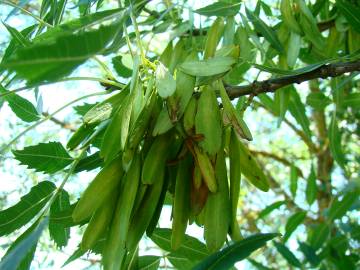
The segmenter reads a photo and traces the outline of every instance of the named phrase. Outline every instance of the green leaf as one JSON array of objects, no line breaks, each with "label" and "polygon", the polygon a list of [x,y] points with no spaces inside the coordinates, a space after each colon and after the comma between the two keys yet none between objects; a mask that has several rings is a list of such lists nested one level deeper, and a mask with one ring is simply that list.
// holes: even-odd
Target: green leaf
[{"label": "green leaf", "polygon": [[248,259],[249,262],[255,267],[257,268],[255,269],[262,270],[272,270],[272,269],[267,267],[252,259]]},{"label": "green leaf", "polygon": [[26,122],[31,122],[36,121],[40,119],[40,117],[36,109],[33,104],[29,101],[14,93],[10,93],[10,91],[6,90],[0,83],[0,94],[4,94],[3,99],[8,102],[9,106],[11,109],[16,115],[18,117],[22,120]]},{"label": "green leaf", "polygon": [[295,164],[291,164],[290,173],[290,191],[294,199],[296,197],[297,187],[298,177],[298,173],[297,168],[293,165]]},{"label": "green leaf", "polygon": [[293,253],[284,245],[283,244],[278,242],[274,242],[274,244],[278,252],[285,258],[288,263],[295,267],[301,268],[302,266],[301,262],[297,259]]},{"label": "green leaf", "polygon": [[243,241],[236,242],[221,250],[211,255],[204,260],[193,268],[193,270],[200,270],[223,269],[228,269],[232,266],[237,262],[242,260],[249,256],[252,252],[260,248],[266,244],[266,242],[279,235],[272,233],[268,233],[266,234],[257,234],[244,239]]},{"label": "green leaf", "polygon": [[98,104],[98,103],[93,104],[89,103],[84,103],[84,104],[76,106],[73,107],[73,108],[78,115],[83,116],[92,108]]},{"label": "green leaf", "polygon": [[182,254],[176,251],[175,251],[166,255],[166,257],[175,268],[179,270],[186,270],[191,269],[201,260],[190,259],[186,257]]},{"label": "green leaf", "polygon": [[118,17],[119,18],[125,15],[124,9],[111,9],[103,11],[89,14],[56,26],[56,27],[48,29],[47,31],[35,37],[33,41],[37,43],[40,42],[49,42],[47,43],[53,42],[57,37],[73,33],[77,31],[83,31],[87,28],[91,26],[95,25],[107,20]]},{"label": "green leaf", "polygon": [[50,214],[49,229],[50,237],[55,241],[56,245],[60,248],[66,246],[68,242],[68,240],[70,236],[70,230],[69,228],[57,223],[52,222],[51,217],[55,214],[62,211],[66,210],[70,208],[70,204],[69,195],[64,189],[61,189],[55,200],[51,206],[50,210]]},{"label": "green leaf", "polygon": [[239,12],[241,3],[237,3],[217,2],[216,2],[205,7],[196,10],[193,12],[206,16],[225,16],[223,17],[230,16],[234,16]]},{"label": "green leaf", "polygon": [[18,31],[14,28],[4,22],[3,23],[4,25],[8,31],[11,35],[13,39],[17,41],[17,43],[21,45],[23,47],[29,46],[31,43],[22,33]]},{"label": "green leaf", "polygon": [[30,192],[22,197],[19,202],[11,207],[0,212],[0,236],[6,235],[21,227],[26,224],[35,217],[46,204],[47,203],[56,187],[52,182],[44,181],[31,188]]},{"label": "green leaf", "polygon": [[306,191],[305,190],[306,196],[306,200],[310,206],[311,205],[314,203],[314,202],[316,198],[317,192],[316,178],[316,174],[313,166],[312,165],[310,173],[307,180]]},{"label": "green leaf", "polygon": [[257,16],[252,12],[248,9],[246,7],[246,14],[248,18],[253,24],[255,28],[255,30],[261,33],[264,37],[279,53],[283,53],[284,51],[283,47],[280,41],[277,36],[276,32],[271,28]]},{"label": "green leaf", "polygon": [[[184,240],[180,246],[176,251],[177,254],[191,260],[201,260],[210,254],[209,253],[204,243],[201,242],[197,239],[186,234]],[[171,236],[172,232],[171,229],[160,228],[155,229],[150,238],[157,245],[162,249],[166,251],[172,251],[171,246]]]},{"label": "green leaf", "polygon": [[99,167],[103,167],[104,163],[103,159],[100,156],[99,151],[93,154],[86,157],[80,160],[76,166],[74,170],[74,173],[77,173],[83,171],[90,171],[95,169]]},{"label": "green leaf", "polygon": [[356,31],[360,33],[360,7],[355,5],[348,1],[341,0],[337,0],[336,3],[336,5],[341,13],[343,14],[349,23]]},{"label": "green leaf", "polygon": [[123,64],[122,59],[123,57],[119,55],[119,56],[112,58],[112,64],[116,72],[120,77],[127,78],[131,77],[132,73],[132,70],[127,67]]},{"label": "green leaf", "polygon": [[275,92],[275,104],[277,107],[277,111],[279,112],[278,125],[279,127],[281,123],[284,120],[286,112],[287,112],[290,98],[291,88],[289,87],[285,87],[280,89]]},{"label": "green leaf", "polygon": [[285,227],[285,233],[283,239],[285,243],[288,240],[292,234],[300,224],[302,224],[305,219],[306,215],[306,213],[305,211],[301,211],[292,215],[288,220]]},{"label": "green leaf", "polygon": [[336,112],[334,112],[330,123],[329,129],[329,133],[330,149],[333,156],[335,160],[342,169],[345,169],[346,160],[345,157],[342,147],[341,136],[341,134],[338,128],[336,117]]},{"label": "green leaf", "polygon": [[317,255],[315,251],[312,247],[305,243],[301,242],[299,242],[299,248],[303,254],[304,254],[306,259],[308,260],[312,267],[316,267],[320,262],[321,261],[319,257]]},{"label": "green leaf", "polygon": [[44,42],[35,43],[31,46],[17,50],[15,55],[0,65],[10,71],[15,71],[19,77],[27,80],[30,85],[44,81],[53,81],[69,74],[78,66],[94,55],[102,53],[106,49],[106,45],[111,41],[119,26],[118,24],[107,25],[95,30],[73,34],[60,35],[55,41],[50,43]]},{"label": "green leaf", "polygon": [[317,250],[322,247],[328,238],[330,234],[330,226],[326,223],[321,223],[323,224],[319,224],[312,232],[310,239],[310,243],[312,247],[316,250]]},{"label": "green leaf", "polygon": [[348,106],[354,109],[355,110],[360,110],[360,93],[349,93],[351,94],[347,95],[343,101],[343,105],[346,106]]},{"label": "green leaf", "polygon": [[160,264],[161,257],[155,256],[140,256],[138,259],[138,270],[157,270]]},{"label": "green leaf", "polygon": [[329,210],[328,219],[331,220],[339,219],[339,218],[343,217],[350,208],[354,202],[358,199],[359,193],[354,191],[350,191],[344,195],[340,201],[339,197],[337,197],[332,203]]},{"label": "green leaf", "polygon": [[316,110],[322,110],[326,108],[327,106],[331,104],[331,100],[321,92],[313,92],[308,95],[306,100],[306,104],[310,106]]},{"label": "green leaf", "polygon": [[12,151],[16,159],[23,165],[27,165],[29,169],[34,169],[37,171],[46,173],[51,174],[61,170],[73,162],[73,159],[69,155],[61,143],[57,142],[51,142],[47,143],[41,143],[37,145],[25,147],[24,149],[20,150],[14,150]]},{"label": "green leaf", "polygon": [[296,89],[292,88],[294,89],[291,92],[290,97],[289,110],[291,114],[302,128],[305,133],[308,137],[309,138],[311,138],[310,123],[305,111],[305,107],[301,100],[299,95],[296,90]]},{"label": "green leaf", "polygon": [[205,60],[199,61],[189,61],[182,63],[179,67],[180,70],[190,75],[197,76],[212,76],[220,74],[229,71],[234,63],[237,62],[231,57],[227,57],[217,56],[219,57],[210,58]]},{"label": "green leaf", "polygon": [[268,215],[273,211],[280,208],[280,207],[286,203],[286,201],[278,201],[276,202],[275,202],[271,204],[262,210],[259,214],[258,218],[262,218],[262,219],[266,216]]},{"label": "green leaf", "polygon": [[170,73],[164,65],[160,62],[157,66],[155,74],[156,78],[156,88],[158,92],[159,96],[160,96],[165,99],[166,98],[170,96],[175,92],[176,88],[176,82]]},{"label": "green leaf", "polygon": [[32,259],[36,248],[37,243],[43,231],[46,227],[48,222],[47,217],[39,223],[37,222],[28,229],[12,244],[7,252],[0,262],[0,269],[13,270],[18,270],[19,268],[26,269],[25,267],[29,268]]}]

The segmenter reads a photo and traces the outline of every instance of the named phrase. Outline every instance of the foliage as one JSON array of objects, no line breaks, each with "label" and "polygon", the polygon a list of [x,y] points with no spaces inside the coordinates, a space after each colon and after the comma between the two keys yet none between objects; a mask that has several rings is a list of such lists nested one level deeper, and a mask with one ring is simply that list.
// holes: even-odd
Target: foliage
[{"label": "foliage", "polygon": [[[360,1],[303,0],[257,1],[256,5],[230,0],[215,1],[193,10],[192,1],[102,1],[44,1],[40,4],[19,6],[13,2],[1,1],[0,5],[15,7],[6,20],[19,10],[36,21],[19,30],[4,22],[11,39],[4,45],[0,68],[0,108],[6,105],[27,127],[1,147],[1,154],[10,154],[30,172],[41,172],[48,178],[30,187],[16,204],[0,211],[0,235],[21,235],[10,246],[0,263],[0,269],[29,269],[43,231],[48,229],[51,239],[61,251],[68,245],[71,227],[85,228],[81,243],[65,263],[66,265],[88,253],[100,254],[103,269],[158,269],[168,262],[177,269],[229,269],[246,258],[251,266],[260,269],[314,268],[319,269],[356,269],[360,267],[359,249],[360,137],[358,75],[360,68]],[[98,81],[105,91],[79,97],[50,114],[43,112],[39,89],[46,85],[75,80]],[[67,143],[50,140],[18,148],[13,146],[21,137],[46,121],[52,121],[70,132]],[[86,170],[97,174],[83,190],[78,200],[64,189],[69,179]],[[144,255],[141,248],[146,234],[163,252],[164,256]],[[72,105],[78,122],[67,124],[53,116]],[[172,229],[160,227],[162,214],[171,205]],[[203,228],[203,241],[188,235],[190,224]],[[94,75],[88,77],[71,76],[84,68]],[[21,93],[28,89],[35,97],[36,105]],[[74,103],[95,96],[98,101],[79,105]],[[98,64],[96,72],[87,67],[90,60]],[[256,140],[263,135],[270,145],[263,145]],[[52,182],[53,175],[59,175],[63,180],[56,184]],[[295,142],[290,149],[284,149],[289,140]],[[257,198],[265,199],[266,205],[256,203]],[[276,128],[267,128],[275,121]]]}]

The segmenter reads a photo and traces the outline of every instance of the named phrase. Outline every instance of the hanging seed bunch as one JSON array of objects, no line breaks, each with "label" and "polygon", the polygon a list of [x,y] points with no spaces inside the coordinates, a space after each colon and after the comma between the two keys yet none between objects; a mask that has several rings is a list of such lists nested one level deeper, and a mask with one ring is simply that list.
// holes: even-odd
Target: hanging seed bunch
[{"label": "hanging seed bunch", "polygon": [[[239,48],[234,45],[224,47],[216,51],[217,46],[222,36],[224,24],[222,19],[217,19],[209,30],[206,42],[203,60],[198,60],[198,54],[184,51],[185,44],[181,39],[173,49],[171,43],[159,60],[151,63],[135,56],[131,82],[122,90],[108,99],[92,108],[84,117],[84,123],[74,134],[67,145],[71,150],[80,145],[88,145],[101,134],[102,138],[100,153],[105,165],[84,191],[72,214],[75,223],[88,223],[80,245],[83,251],[92,250],[102,241],[101,250],[103,266],[107,270],[123,269],[128,255],[135,251],[144,233],[151,235],[158,222],[166,193],[171,194],[173,200],[172,215],[172,230],[171,247],[176,250],[182,242],[188,224],[195,223],[204,227],[204,237],[209,250],[214,251],[221,248],[229,235],[234,240],[239,240],[241,236],[236,217],[236,212],[240,188],[240,180],[241,174],[260,190],[267,191],[269,187],[264,173],[242,140],[252,140],[251,133],[229,99],[221,79],[233,66],[239,54]],[[221,97],[221,107],[217,98]]]}]

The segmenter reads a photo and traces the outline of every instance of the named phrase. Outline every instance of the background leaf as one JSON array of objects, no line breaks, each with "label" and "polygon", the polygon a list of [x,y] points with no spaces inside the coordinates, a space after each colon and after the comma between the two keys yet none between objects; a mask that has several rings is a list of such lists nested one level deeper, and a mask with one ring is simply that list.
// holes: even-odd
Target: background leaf
[{"label": "background leaf", "polygon": [[20,161],[22,165],[27,165],[29,169],[34,169],[38,171],[50,174],[58,171],[64,168],[70,164],[73,160],[62,145],[58,142],[51,142],[47,143],[41,143],[37,145],[33,146],[28,146],[21,150],[13,150],[13,153],[16,159]]},{"label": "background leaf", "polygon": [[302,224],[306,216],[306,212],[304,211],[300,212],[299,212],[292,215],[288,220],[285,227],[285,233],[283,239],[285,243],[288,239],[289,239],[292,234],[300,224]]},{"label": "background leaf", "polygon": [[306,196],[306,200],[310,206],[311,205],[314,203],[317,193],[316,174],[314,169],[312,165],[310,172],[310,173],[307,179],[306,192],[305,190]]},{"label": "background leaf", "polygon": [[48,181],[44,181],[31,188],[30,192],[22,197],[18,203],[11,207],[0,212],[0,236],[8,234],[21,227],[27,223],[37,215],[40,211],[47,203],[56,187],[54,184]]},{"label": "background leaf", "polygon": [[11,93],[8,91],[0,84],[0,94],[4,94],[3,99],[8,102],[9,106],[11,109],[16,115],[18,117],[22,120],[26,122],[31,122],[36,121],[40,119],[40,117],[36,109],[32,103],[24,98],[14,93]]},{"label": "background leaf", "polygon": [[45,218],[39,223],[37,222],[34,224],[19,237],[11,246],[5,255],[2,259],[0,263],[0,269],[15,270],[19,269],[18,267],[25,269],[30,267],[31,261],[36,248],[37,243],[44,229],[46,228],[48,220]]},{"label": "background leaf", "polygon": [[222,269],[228,269],[232,266],[237,262],[249,256],[252,252],[265,245],[267,241],[268,241],[279,235],[277,234],[268,234],[259,234],[248,237],[243,240],[230,245],[222,250],[212,254],[196,266],[195,265],[194,270],[199,270]]},{"label": "background leaf", "polygon": [[193,12],[206,16],[235,16],[239,11],[241,3],[234,3],[220,2],[216,2],[212,4],[202,8],[196,10]]},{"label": "background leaf", "polygon": [[295,267],[300,268],[302,267],[302,265],[301,263],[295,256],[286,246],[281,243],[277,242],[274,242],[274,244],[277,250],[286,260],[289,264]]},{"label": "background leaf", "polygon": [[68,240],[70,236],[70,230],[69,228],[62,225],[63,224],[54,223],[51,219],[54,214],[70,209],[70,205],[69,194],[63,189],[62,189],[57,196],[55,200],[51,206],[50,211],[49,232],[51,237],[55,242],[59,248],[66,246],[68,242]]}]

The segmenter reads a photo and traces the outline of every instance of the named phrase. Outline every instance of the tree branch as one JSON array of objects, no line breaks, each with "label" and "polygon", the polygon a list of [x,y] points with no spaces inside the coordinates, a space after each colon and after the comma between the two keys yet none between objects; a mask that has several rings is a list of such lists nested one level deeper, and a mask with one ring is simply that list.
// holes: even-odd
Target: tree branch
[{"label": "tree branch", "polygon": [[299,84],[303,82],[311,80],[320,78],[324,79],[330,77],[336,77],[344,74],[350,72],[360,71],[360,60],[355,61],[347,62],[341,62],[330,64],[325,64],[317,68],[307,72],[301,74],[291,75],[266,80],[262,81],[254,81],[252,84],[243,86],[237,86],[227,85],[226,88],[228,94],[230,98],[234,98],[247,95],[257,95],[262,93],[273,92],[285,86],[290,85],[295,83]]},{"label": "tree branch", "polygon": [[[73,132],[77,131],[76,130],[76,128],[72,125],[69,123],[64,122],[54,117],[50,117],[49,120],[62,127],[63,128],[68,129]],[[49,115],[50,114],[46,112],[42,112],[43,116],[48,117]]]}]

